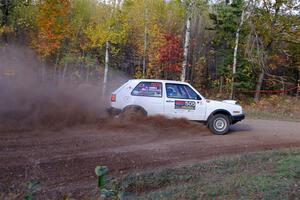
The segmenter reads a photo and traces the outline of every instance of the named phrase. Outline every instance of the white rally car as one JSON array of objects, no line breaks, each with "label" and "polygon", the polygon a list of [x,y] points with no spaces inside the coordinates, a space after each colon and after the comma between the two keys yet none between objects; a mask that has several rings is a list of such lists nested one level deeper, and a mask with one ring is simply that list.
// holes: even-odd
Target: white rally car
[{"label": "white rally car", "polygon": [[236,101],[230,100],[221,101],[207,100],[196,90],[189,84],[185,82],[165,80],[141,79],[134,79],[128,81],[112,93],[111,100],[111,106],[110,111],[120,113],[124,113],[130,110],[136,113],[142,113],[145,115],[161,115],[172,118],[185,118],[189,120],[205,122],[213,133],[220,135],[227,133],[229,130],[230,124],[233,124],[244,119],[245,117],[241,106],[236,104]]}]

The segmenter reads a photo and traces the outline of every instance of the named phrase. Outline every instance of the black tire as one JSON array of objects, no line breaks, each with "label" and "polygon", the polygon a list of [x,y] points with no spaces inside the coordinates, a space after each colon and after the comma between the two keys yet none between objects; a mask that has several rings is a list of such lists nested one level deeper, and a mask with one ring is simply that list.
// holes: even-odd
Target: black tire
[{"label": "black tire", "polygon": [[137,106],[128,106],[126,107],[122,110],[122,111],[119,116],[120,118],[127,119],[142,118],[147,116],[147,113],[144,108]]},{"label": "black tire", "polygon": [[108,115],[108,116],[113,118],[117,116],[121,113],[121,110],[110,107],[111,108],[106,109],[106,111]]},{"label": "black tire", "polygon": [[209,128],[214,134],[219,135],[223,135],[227,133],[229,131],[230,125],[229,117],[227,115],[221,114],[217,114],[213,116],[209,119],[208,126]]}]

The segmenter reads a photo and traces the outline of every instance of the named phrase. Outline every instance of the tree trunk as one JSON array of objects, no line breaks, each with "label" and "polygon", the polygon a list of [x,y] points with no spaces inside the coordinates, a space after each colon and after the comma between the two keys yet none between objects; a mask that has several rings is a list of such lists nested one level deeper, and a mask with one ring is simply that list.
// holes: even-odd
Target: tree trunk
[{"label": "tree trunk", "polygon": [[238,48],[239,40],[239,36],[241,28],[244,22],[244,11],[245,13],[244,9],[242,12],[241,21],[239,25],[237,30],[236,35],[235,45],[233,58],[232,79],[231,86],[230,99],[233,99],[234,97],[234,84],[236,71],[237,57]]},{"label": "tree trunk", "polygon": [[62,77],[63,81],[65,78],[68,67],[68,63],[66,62],[65,61],[63,72]]},{"label": "tree trunk", "polygon": [[109,63],[109,41],[106,41],[105,52],[105,67],[104,71],[103,86],[103,90],[102,92],[104,96],[106,92],[107,78]]},{"label": "tree trunk", "polygon": [[264,71],[262,71],[259,75],[258,81],[256,85],[256,89],[254,99],[254,101],[257,101],[255,102],[259,101],[260,97],[260,90],[261,90],[264,77]]},{"label": "tree trunk", "polygon": [[298,80],[297,86],[296,97],[299,98],[300,96],[300,80]]},{"label": "tree trunk", "polygon": [[146,72],[146,65],[147,49],[147,45],[148,41],[146,40],[148,40],[147,31],[147,24],[148,10],[146,6],[145,10],[144,19],[144,43],[143,58],[143,78],[145,78]]},{"label": "tree trunk", "polygon": [[[262,72],[259,75],[258,81],[256,85],[256,89],[254,99],[254,101],[259,101],[260,97],[260,91],[262,87],[264,77],[265,73],[264,69],[266,68],[264,67],[267,60],[267,56],[265,55],[264,54],[262,50],[262,53],[260,53],[262,56],[260,63]],[[277,4],[277,2],[279,3],[275,9],[275,14],[274,18],[272,22],[272,26],[273,28],[276,23],[278,18],[278,14],[282,5],[282,4],[278,2],[280,1],[276,1]],[[270,52],[272,52],[272,45],[274,41],[274,38],[271,38],[271,42],[270,40],[267,46],[266,44],[266,49]],[[266,3],[264,0],[264,4]]]},{"label": "tree trunk", "polygon": [[89,65],[87,68],[86,77],[86,81],[88,84],[89,81],[90,69]]},{"label": "tree trunk", "polygon": [[[2,13],[1,26],[7,26],[8,24],[9,12],[10,14],[9,9],[10,5],[11,7],[11,2],[8,0],[4,0],[0,1],[0,9]],[[4,31],[2,34],[2,39],[6,44],[8,41],[8,34]]]},{"label": "tree trunk", "polygon": [[46,66],[44,62],[43,64],[40,60],[39,63],[41,66],[41,81],[44,82],[46,81]]},{"label": "tree trunk", "polygon": [[59,59],[60,53],[59,51],[56,55],[55,63],[53,64],[55,64],[54,69],[54,75],[53,80],[57,80],[59,75],[59,68],[58,63],[59,65]]},{"label": "tree trunk", "polygon": [[[188,55],[190,39],[191,25],[191,18],[189,15],[186,22],[186,25],[185,39],[184,48],[184,56],[183,54],[184,58],[182,67],[181,80],[181,81],[185,81],[186,79],[186,70],[188,66]],[[188,9],[188,13],[190,10],[191,9]]]},{"label": "tree trunk", "polygon": [[298,71],[298,81],[297,86],[296,97],[299,98],[300,96],[300,68]]},{"label": "tree trunk", "polygon": [[223,90],[224,78],[222,75],[220,78],[219,94],[222,94],[223,92]]},{"label": "tree trunk", "polygon": [[285,83],[283,77],[280,77],[282,88],[280,89],[284,92],[281,93],[282,97],[285,93]]}]

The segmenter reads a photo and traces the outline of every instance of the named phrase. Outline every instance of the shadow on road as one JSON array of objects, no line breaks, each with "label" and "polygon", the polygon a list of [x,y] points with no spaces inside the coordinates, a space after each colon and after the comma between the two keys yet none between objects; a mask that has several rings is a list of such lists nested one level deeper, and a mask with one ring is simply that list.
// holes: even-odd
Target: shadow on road
[{"label": "shadow on road", "polygon": [[237,123],[239,124],[235,124],[230,127],[230,131],[231,133],[242,132],[248,132],[253,130],[253,126],[252,126],[248,124],[244,124],[246,123],[241,124]]}]

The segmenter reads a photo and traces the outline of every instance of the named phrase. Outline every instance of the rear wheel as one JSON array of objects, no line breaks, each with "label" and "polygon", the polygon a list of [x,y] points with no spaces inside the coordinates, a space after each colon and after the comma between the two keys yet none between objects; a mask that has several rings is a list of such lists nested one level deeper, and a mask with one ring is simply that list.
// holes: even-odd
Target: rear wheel
[{"label": "rear wheel", "polygon": [[212,116],[208,123],[208,126],[213,133],[218,135],[222,135],[227,133],[229,131],[230,125],[229,119],[227,115],[221,114],[217,114],[213,116]]},{"label": "rear wheel", "polygon": [[147,116],[147,112],[142,107],[136,106],[128,106],[126,107],[122,110],[122,111],[119,116],[120,116],[120,118],[130,119],[135,118],[145,117]]}]

